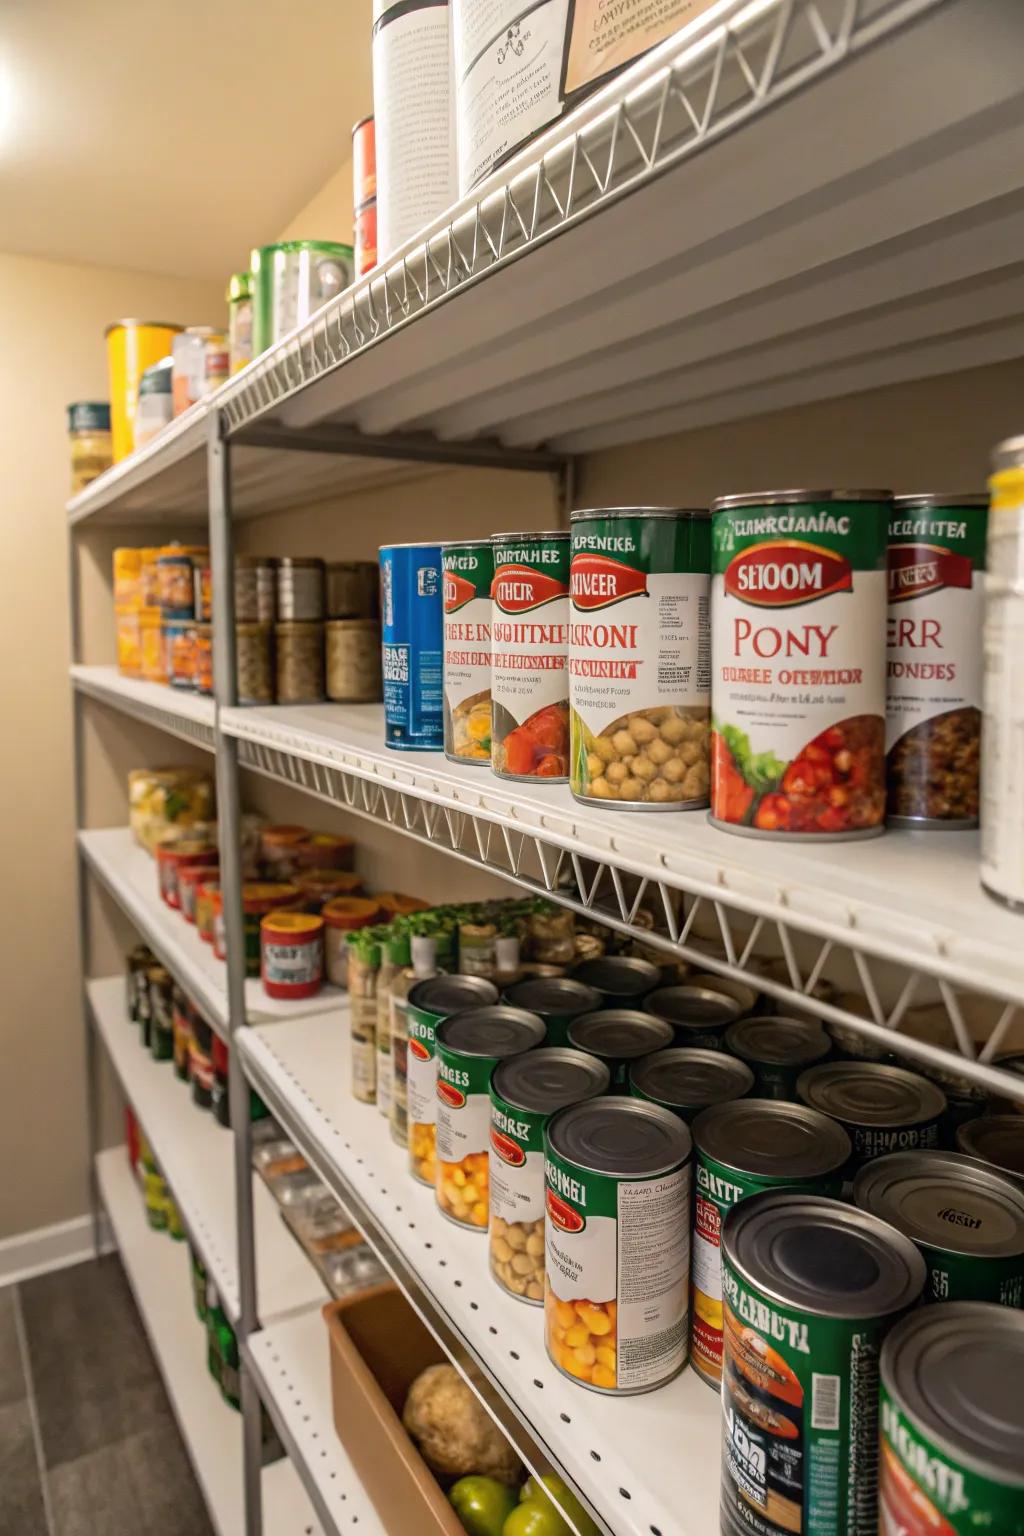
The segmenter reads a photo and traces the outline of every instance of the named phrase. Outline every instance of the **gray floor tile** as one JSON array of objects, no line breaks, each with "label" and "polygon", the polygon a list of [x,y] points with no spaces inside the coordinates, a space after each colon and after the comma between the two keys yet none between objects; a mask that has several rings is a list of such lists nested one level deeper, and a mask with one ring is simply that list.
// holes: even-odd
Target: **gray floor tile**
[{"label": "gray floor tile", "polygon": [[173,1423],[168,1431],[149,1430],[64,1463],[48,1474],[55,1536],[145,1536],[215,1536],[201,1496]]},{"label": "gray floor tile", "polygon": [[6,1286],[0,1290],[0,1407],[20,1401],[26,1396],[27,1389],[18,1338],[15,1313],[15,1286]]},{"label": "gray floor tile", "polygon": [[28,1400],[0,1405],[0,1536],[48,1536]]}]

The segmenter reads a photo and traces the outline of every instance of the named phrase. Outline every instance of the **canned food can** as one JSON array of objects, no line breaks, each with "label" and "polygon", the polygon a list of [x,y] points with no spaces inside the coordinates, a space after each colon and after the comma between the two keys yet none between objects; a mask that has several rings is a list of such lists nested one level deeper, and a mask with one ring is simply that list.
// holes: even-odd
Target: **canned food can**
[{"label": "canned food can", "polygon": [[595,1056],[607,1065],[611,1076],[612,1092],[619,1093],[627,1090],[630,1063],[641,1057],[671,1047],[674,1039],[673,1030],[665,1021],[640,1011],[625,1009],[607,1009],[590,1014],[578,1016],[570,1021],[567,1029],[568,1043],[573,1048]]},{"label": "canned food can", "polygon": [[731,1207],[761,1191],[783,1188],[817,1196],[838,1197],[851,1149],[850,1139],[839,1125],[805,1106],[745,1099],[713,1106],[699,1114],[691,1125],[696,1154],[694,1225],[691,1281],[693,1306],[691,1348],[694,1368],[706,1382],[718,1389],[722,1374],[723,1346],[723,1301],[720,1245],[722,1224]]},{"label": "canned food can", "polygon": [[353,151],[353,207],[357,211],[377,195],[374,120],[372,113],[356,122],[352,129]]},{"label": "canned food can", "polygon": [[563,782],[569,777],[569,690],[567,664],[570,605],[569,594],[570,534],[556,532],[499,534],[493,537],[494,577],[492,587],[492,770],[501,778]]},{"label": "canned food can", "polygon": [[353,224],[354,232],[354,250],[355,272],[357,278],[362,277],[377,265],[378,249],[377,222],[377,200],[373,199],[355,212]]},{"label": "canned food can", "polygon": [[602,994],[605,1006],[620,1007],[639,1006],[645,996],[661,985],[662,975],[659,967],[641,958],[621,955],[599,956],[581,961],[572,967],[570,975],[573,980],[581,982]]},{"label": "canned food can", "polygon": [[378,619],[380,610],[379,593],[380,576],[378,563],[371,561],[330,562],[326,567],[325,579],[326,616],[330,619]]},{"label": "canned food can", "polygon": [[545,1130],[546,1219],[545,1226],[545,1344],[551,1361],[563,1374],[598,1392],[623,1395],[649,1391],[674,1377],[686,1363],[688,1339],[689,1210],[691,1190],[692,1145],[689,1130],[678,1118],[654,1104],[623,1097],[606,1097],[567,1108],[552,1116]]},{"label": "canned food can", "polygon": [[287,621],[274,625],[275,679],[276,701],[280,704],[302,704],[322,702],[325,694],[325,628],[322,621]]},{"label": "canned food can", "polygon": [[441,550],[437,543],[389,545],[380,549],[383,671],[385,719],[385,745],[396,750],[443,750],[443,652]]},{"label": "canned food can", "polygon": [[328,699],[344,702],[371,702],[380,700],[382,693],[382,672],[380,630],[379,621],[372,619],[332,619],[325,624],[326,658],[326,690]]},{"label": "canned food can", "polygon": [[984,1116],[960,1125],[956,1132],[956,1146],[961,1153],[981,1161],[1004,1173],[1024,1180],[1024,1119],[1014,1114]]},{"label": "canned food can", "polygon": [[885,665],[886,553],[891,492],[789,490],[718,498],[713,505],[712,552],[713,651],[714,655],[711,820],[717,827],[751,836],[828,841],[877,835],[885,829]]},{"label": "canned food can", "polygon": [[524,1008],[540,1017],[545,1024],[548,1045],[561,1047],[568,1046],[568,1027],[574,1018],[600,1010],[603,1002],[603,995],[596,989],[570,977],[552,975],[531,977],[516,982],[505,988],[502,1001],[513,1006]]},{"label": "canned food can", "polygon": [[171,323],[147,321],[131,318],[114,322],[105,329],[109,374],[110,420],[113,463],[117,463],[133,451],[135,423],[139,397],[139,386],[143,373],[171,353],[175,338],[182,330],[182,326]]},{"label": "canned food can", "polygon": [[928,1273],[924,1302],[985,1301],[1018,1308],[1024,1305],[1024,1192],[1013,1181],[961,1154],[934,1152],[893,1153],[862,1167],[853,1184],[853,1203],[890,1224],[914,1241],[926,1262]]},{"label": "canned food can", "polygon": [[522,1300],[540,1305],[544,1297],[544,1214],[545,1210],[544,1127],[552,1114],[570,1105],[606,1094],[611,1079],[606,1065],[574,1049],[538,1048],[500,1062],[492,1075],[490,1087],[491,1116],[489,1154],[490,1248],[490,1271],[500,1286]]},{"label": "canned food can", "polygon": [[406,1083],[409,1171],[418,1182],[434,1187],[436,1180],[436,1087],[437,1081],[436,1028],[446,1018],[464,1010],[491,1006],[498,1001],[498,989],[485,978],[439,975],[418,982],[410,988],[404,1007],[407,1026],[407,1079]]},{"label": "canned food can", "polygon": [[287,622],[320,620],[324,617],[325,601],[325,567],[322,559],[283,557],[276,562],[276,607],[278,620]]},{"label": "canned food can", "polygon": [[1024,436],[1002,442],[993,452],[986,554],[983,696],[983,728],[984,750],[981,772],[981,841],[980,874],[983,889],[1014,910],[1024,910],[1024,811],[1020,787],[1024,782],[1024,523]]},{"label": "canned food can", "polygon": [[829,1055],[833,1044],[824,1029],[810,1019],[788,1018],[780,1014],[741,1020],[726,1030],[723,1048],[750,1066],[754,1076],[752,1097],[795,1102],[797,1080],[803,1071]]},{"label": "canned food can", "polygon": [[983,654],[984,586],[987,497],[983,495],[921,495],[895,496],[889,522],[886,731],[888,824],[922,829],[974,827],[978,822]]},{"label": "canned food can", "polygon": [[963,1302],[914,1312],[894,1327],[883,1345],[880,1365],[879,1536],[974,1536],[982,1531],[1001,1536],[1024,1536],[1024,1462],[1021,1455],[1020,1383],[1024,1374],[1024,1316],[982,1303]]},{"label": "canned food can", "polygon": [[234,579],[236,622],[243,623],[274,624],[277,617],[276,588],[276,565],[274,561],[263,557],[247,556],[236,556],[234,564]]},{"label": "canned food can", "polygon": [[758,993],[753,986],[732,977],[725,977],[709,972],[689,972],[685,978],[688,985],[701,987],[722,993],[736,1001],[740,1009],[740,1017],[753,1013],[759,1006],[765,1012],[770,1011],[771,1000]]},{"label": "canned food can", "polygon": [[267,343],[276,342],[306,323],[312,315],[350,286],[354,275],[354,254],[351,246],[343,243],[294,239],[262,249],[260,275],[268,261],[272,272],[269,298],[270,336]]},{"label": "canned food can", "polygon": [[493,572],[493,557],[490,541],[458,541],[441,545],[444,621],[444,732],[445,754],[451,760],[489,765],[491,753],[491,591]]},{"label": "canned food can", "polygon": [[631,1063],[629,1069],[629,1088],[632,1095],[658,1104],[689,1123],[703,1110],[715,1104],[739,1099],[752,1091],[754,1076],[749,1067],[721,1051],[674,1047],[653,1052]]},{"label": "canned food can", "polygon": [[571,513],[569,670],[570,724],[570,787],[577,800],[628,809],[686,809],[707,805],[710,678],[709,574],[710,566],[709,520],[706,511],[623,507]]},{"label": "canned food can", "polygon": [[925,1281],[924,1261],[910,1240],[876,1218],[830,1199],[773,1189],[753,1196],[728,1210],[721,1233],[724,1307],[722,1536],[774,1536],[781,1532],[814,1532],[816,1536],[876,1536],[879,1415],[879,1354],[885,1334],[918,1300]]},{"label": "canned food can", "polygon": [[484,1232],[489,1224],[490,1079],[498,1063],[542,1044],[545,1036],[543,1021],[526,1011],[501,1004],[471,1009],[445,1019],[436,1029],[437,1078],[436,1089],[436,1200],[441,1213],[456,1224]]},{"label": "canned food can", "polygon": [[870,1062],[831,1062],[807,1069],[797,1079],[797,1093],[801,1101],[836,1120],[846,1129],[852,1139],[854,1168],[891,1152],[938,1148],[947,1104],[941,1089],[923,1077],[898,1067]]},{"label": "canned food can", "polygon": [[736,1001],[722,992],[689,984],[658,988],[646,996],[642,1005],[644,1011],[671,1024],[677,1046],[705,1049],[723,1049],[726,1030],[739,1018],[740,1006]]}]

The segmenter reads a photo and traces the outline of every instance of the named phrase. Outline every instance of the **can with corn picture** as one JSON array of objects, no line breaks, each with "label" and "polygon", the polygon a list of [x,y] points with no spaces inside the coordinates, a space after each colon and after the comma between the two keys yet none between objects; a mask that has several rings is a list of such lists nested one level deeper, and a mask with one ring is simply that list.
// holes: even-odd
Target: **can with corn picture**
[{"label": "can with corn picture", "polygon": [[440,547],[443,574],[444,690],[444,745],[447,758],[489,765],[491,756],[491,587],[494,565],[490,541],[466,541],[445,543]]},{"label": "can with corn picture", "polygon": [[442,974],[420,980],[409,990],[404,1009],[407,1021],[407,1104],[409,1171],[416,1181],[434,1187],[436,1180],[436,1106],[437,1062],[435,1040],[436,1027],[445,1019],[463,1010],[485,1007],[497,1002],[498,992],[493,983],[484,978]]}]

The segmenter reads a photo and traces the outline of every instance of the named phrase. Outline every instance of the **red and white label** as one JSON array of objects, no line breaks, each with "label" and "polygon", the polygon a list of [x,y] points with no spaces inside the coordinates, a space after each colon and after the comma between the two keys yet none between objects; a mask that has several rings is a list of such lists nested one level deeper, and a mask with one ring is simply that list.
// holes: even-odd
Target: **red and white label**
[{"label": "red and white label", "polygon": [[846,558],[825,547],[793,541],[770,541],[744,550],[730,562],[724,573],[724,591],[748,604],[773,608],[801,604],[836,593],[853,591],[852,569]]},{"label": "red and white label", "polygon": [[644,572],[604,554],[581,552],[573,556],[570,579],[570,590],[573,603],[577,609],[593,610],[604,608],[629,598],[648,594],[647,577]]}]

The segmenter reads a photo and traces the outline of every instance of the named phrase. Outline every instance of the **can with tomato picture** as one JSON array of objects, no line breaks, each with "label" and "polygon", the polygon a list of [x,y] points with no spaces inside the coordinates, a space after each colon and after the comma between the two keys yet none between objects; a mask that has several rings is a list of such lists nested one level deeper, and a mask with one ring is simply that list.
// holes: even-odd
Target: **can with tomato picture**
[{"label": "can with tomato picture", "polygon": [[887,551],[891,493],[883,490],[789,490],[718,498],[712,508],[712,618],[713,654],[711,769],[711,821],[722,829],[751,836],[826,841],[874,836],[883,832],[886,801],[885,770]]},{"label": "can with tomato picture", "polygon": [[564,782],[568,779],[569,751],[568,650],[570,533],[554,532],[500,534],[493,537],[494,575],[492,590],[492,679],[493,731],[491,741],[491,769],[501,778]]}]

